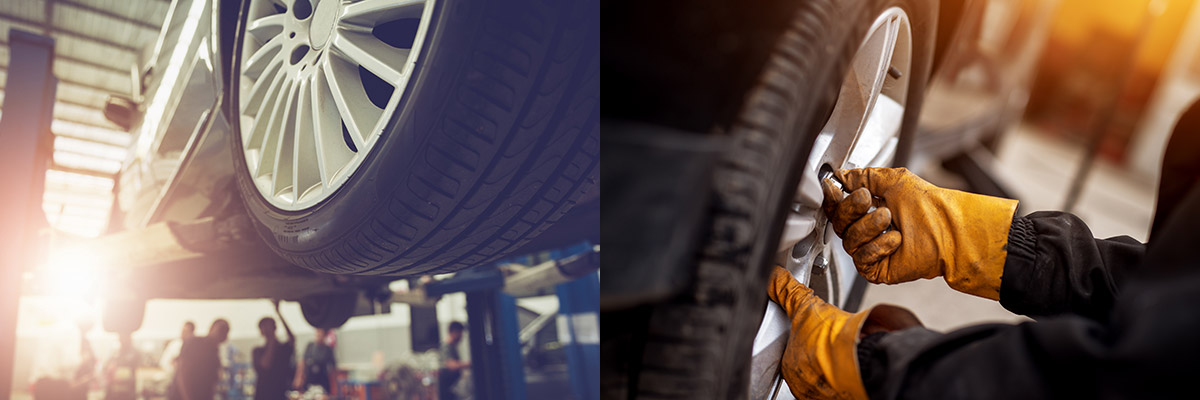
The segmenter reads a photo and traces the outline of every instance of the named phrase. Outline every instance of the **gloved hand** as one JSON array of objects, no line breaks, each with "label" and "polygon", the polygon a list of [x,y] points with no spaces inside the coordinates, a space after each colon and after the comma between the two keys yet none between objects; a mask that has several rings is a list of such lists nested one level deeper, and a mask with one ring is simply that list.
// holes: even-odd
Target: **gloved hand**
[{"label": "gloved hand", "polygon": [[[1009,230],[1018,201],[939,188],[903,168],[864,168],[838,171],[835,176],[851,194],[845,197],[827,180],[823,183],[825,198],[824,209],[846,249],[852,256],[859,271],[869,282],[892,284],[944,276],[950,288],[998,301]],[[876,210],[867,213],[871,205],[877,206]]]},{"label": "gloved hand", "polygon": [[874,332],[898,330],[921,325],[915,316],[906,309],[889,305],[878,305],[869,310],[852,314],[827,303],[813,294],[812,290],[795,280],[787,270],[776,266],[769,281],[768,296],[780,305],[792,321],[791,334],[780,365],[782,375],[795,397],[803,399],[867,399],[867,394],[860,375],[856,347],[861,337]]}]

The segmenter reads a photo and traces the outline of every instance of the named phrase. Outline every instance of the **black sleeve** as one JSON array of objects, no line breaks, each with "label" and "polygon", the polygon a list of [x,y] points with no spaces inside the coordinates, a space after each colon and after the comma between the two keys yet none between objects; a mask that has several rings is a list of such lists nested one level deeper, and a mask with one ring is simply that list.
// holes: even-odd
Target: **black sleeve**
[{"label": "black sleeve", "polygon": [[857,349],[864,383],[872,398],[898,399],[1077,398],[1193,398],[1195,377],[1200,371],[1200,344],[1195,335],[1200,329],[1196,304],[1200,304],[1200,273],[1150,284],[1132,283],[1113,309],[1113,317],[1107,322],[1071,315],[1062,315],[1016,325],[981,325],[941,334],[920,327],[864,338]]},{"label": "black sleeve", "polygon": [[1116,296],[1129,275],[1139,265],[1145,251],[1145,245],[1127,236],[1095,240],[1090,230],[1077,216],[1062,212],[1037,212],[1025,217],[1015,217],[1011,227],[1000,293],[1000,304],[1014,313],[1033,316],[1045,316],[1072,313],[1099,320],[1109,314]]}]

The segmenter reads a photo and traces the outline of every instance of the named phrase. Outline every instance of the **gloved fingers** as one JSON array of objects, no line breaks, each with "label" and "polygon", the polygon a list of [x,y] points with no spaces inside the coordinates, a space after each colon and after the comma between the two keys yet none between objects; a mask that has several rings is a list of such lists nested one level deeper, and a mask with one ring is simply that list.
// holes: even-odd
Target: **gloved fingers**
[{"label": "gloved fingers", "polygon": [[830,220],[833,224],[834,231],[841,237],[849,225],[854,223],[867,214],[873,204],[871,194],[867,189],[860,189],[854,191],[839,203],[834,211],[833,215],[829,216]]},{"label": "gloved fingers", "polygon": [[768,282],[767,292],[770,299],[780,305],[790,317],[796,310],[801,309],[803,305],[812,295],[812,291],[794,278],[790,272],[780,266],[776,266],[773,270]]},{"label": "gloved fingers", "polygon": [[902,241],[901,233],[893,230],[882,234],[873,240],[858,248],[856,252],[852,253],[855,264],[867,279],[873,283],[879,283],[878,278],[881,272],[878,264],[887,261],[888,257],[898,249]]},{"label": "gloved fingers", "polygon": [[859,264],[856,260],[855,265],[859,272],[868,282],[877,284],[884,283],[881,278],[884,274],[890,264],[890,259],[885,257],[872,264]]},{"label": "gloved fingers", "polygon": [[902,177],[910,174],[906,168],[861,168],[859,169],[847,169],[835,171],[835,176],[842,183],[845,190],[850,191],[865,188],[876,196],[885,197],[884,194],[893,186],[899,183]]},{"label": "gloved fingers", "polygon": [[843,246],[849,254],[853,254],[862,246],[873,240],[884,232],[891,225],[891,213],[889,209],[885,207],[876,209],[849,226],[842,237],[843,239]]},{"label": "gloved fingers", "polygon": [[829,178],[825,178],[822,182],[823,199],[822,208],[826,216],[832,216],[839,203],[843,200],[844,196],[843,192],[835,186],[833,180]]}]

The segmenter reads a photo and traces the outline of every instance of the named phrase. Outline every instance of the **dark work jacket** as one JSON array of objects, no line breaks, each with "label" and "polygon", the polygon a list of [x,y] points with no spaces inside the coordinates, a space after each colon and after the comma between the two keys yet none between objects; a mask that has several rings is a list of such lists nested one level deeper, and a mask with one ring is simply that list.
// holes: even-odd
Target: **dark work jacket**
[{"label": "dark work jacket", "polygon": [[1012,220],[999,300],[1006,309],[1035,318],[1035,322],[973,326],[944,334],[921,328],[874,334],[863,339],[858,349],[861,372],[871,398],[938,399],[1049,398],[1195,398],[1200,377],[1200,250],[1200,154],[1200,109],[1194,104],[1178,123],[1165,155],[1158,204],[1149,242],[1144,245],[1128,237],[1095,239],[1086,225],[1074,215],[1058,212],[1040,212]]}]

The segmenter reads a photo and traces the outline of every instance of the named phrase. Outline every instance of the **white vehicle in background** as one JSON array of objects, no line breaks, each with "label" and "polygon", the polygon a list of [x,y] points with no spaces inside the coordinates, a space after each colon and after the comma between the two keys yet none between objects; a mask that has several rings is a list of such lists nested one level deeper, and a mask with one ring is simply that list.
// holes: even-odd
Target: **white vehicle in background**
[{"label": "white vehicle in background", "polygon": [[194,254],[116,277],[131,287],[130,301],[148,298],[276,298],[301,301],[313,326],[337,326],[350,316],[361,293],[384,296],[387,282],[397,278],[449,272],[598,236],[599,23],[594,2],[527,2],[477,0],[181,0],[173,2],[154,50],[134,81],[136,99],[111,98],[105,116],[135,134],[130,154],[120,170],[108,244],[130,237],[168,236]]}]

